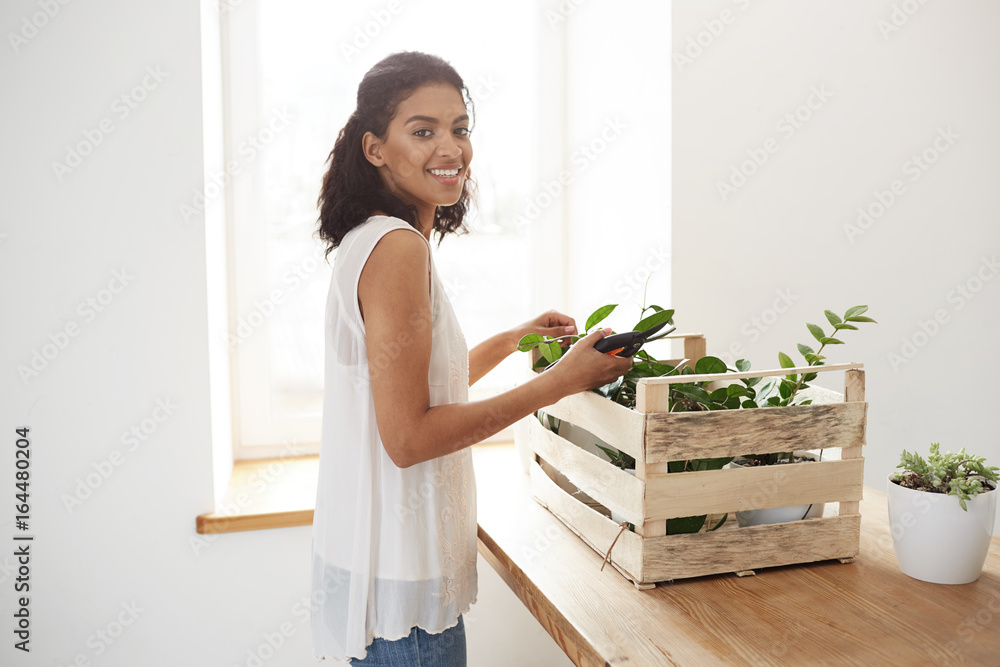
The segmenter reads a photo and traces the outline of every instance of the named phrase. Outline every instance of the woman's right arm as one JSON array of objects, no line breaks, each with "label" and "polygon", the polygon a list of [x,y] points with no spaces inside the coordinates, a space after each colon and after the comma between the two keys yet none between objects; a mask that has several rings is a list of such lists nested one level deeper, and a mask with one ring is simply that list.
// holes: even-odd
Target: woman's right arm
[{"label": "woman's right arm", "polygon": [[428,245],[409,230],[396,230],[385,235],[372,252],[361,274],[358,295],[364,319],[370,376],[379,435],[388,454],[396,465],[403,468],[460,450],[498,432],[527,415],[568,395],[611,382],[629,370],[632,360],[600,354],[592,347],[606,333],[597,331],[576,343],[556,367],[511,390],[489,399],[430,407],[428,380],[431,346],[429,256]]}]

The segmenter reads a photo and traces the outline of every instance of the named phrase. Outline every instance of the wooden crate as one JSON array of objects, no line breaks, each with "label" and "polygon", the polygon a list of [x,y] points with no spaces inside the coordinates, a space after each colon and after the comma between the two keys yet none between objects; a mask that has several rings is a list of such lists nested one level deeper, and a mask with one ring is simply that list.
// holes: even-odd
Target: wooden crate
[{"label": "wooden crate", "polygon": [[[519,425],[519,435],[535,455],[530,467],[532,496],[603,556],[611,546],[610,562],[640,589],[652,588],[656,582],[721,573],[753,574],[754,569],[834,559],[849,562],[858,554],[860,534],[859,502],[862,496],[867,404],[864,400],[864,372],[861,364],[841,364],[821,367],[645,379],[638,383],[636,410],[630,410],[592,392],[571,395],[543,411],[578,427],[637,459],[635,477],[547,429],[532,415]],[[844,372],[843,402],[788,407],[679,413],[666,413],[669,385],[675,382],[729,381],[753,377],[772,377],[804,372]],[[810,463],[667,474],[667,461],[824,448],[824,461]],[[837,514],[787,523],[739,528],[734,512],[811,503],[838,503]],[[549,475],[554,468],[582,492],[635,525],[635,532],[624,530],[596,507],[582,503]],[[666,535],[666,519],[707,514],[706,527],[699,533]],[[730,516],[721,529],[709,532],[705,529],[726,512]]]}]

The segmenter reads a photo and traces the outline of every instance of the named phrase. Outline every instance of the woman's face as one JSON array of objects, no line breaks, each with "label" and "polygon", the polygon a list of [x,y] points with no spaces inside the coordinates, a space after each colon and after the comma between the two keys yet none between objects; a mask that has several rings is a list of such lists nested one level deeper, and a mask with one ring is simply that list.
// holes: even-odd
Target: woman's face
[{"label": "woman's face", "polygon": [[427,209],[432,215],[435,206],[450,206],[458,201],[462,193],[473,153],[469,133],[470,120],[462,96],[455,87],[443,82],[421,86],[398,105],[395,116],[390,121],[385,135],[381,140],[368,132],[363,139],[366,158],[378,168],[385,186],[405,203],[415,205],[422,216]]}]

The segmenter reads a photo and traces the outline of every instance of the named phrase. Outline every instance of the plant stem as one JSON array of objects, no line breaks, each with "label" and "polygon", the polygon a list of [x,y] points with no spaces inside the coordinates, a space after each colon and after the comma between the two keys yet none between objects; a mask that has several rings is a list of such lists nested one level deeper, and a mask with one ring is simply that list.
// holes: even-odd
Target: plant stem
[{"label": "plant stem", "polygon": [[[798,380],[789,397],[788,401],[788,405],[792,405],[793,400],[804,383],[804,379],[805,373],[799,375]],[[821,352],[828,345],[824,342],[815,353],[817,357],[821,356]],[[808,366],[811,367],[821,364],[815,363],[809,363]],[[836,327],[833,333],[836,333]]]}]

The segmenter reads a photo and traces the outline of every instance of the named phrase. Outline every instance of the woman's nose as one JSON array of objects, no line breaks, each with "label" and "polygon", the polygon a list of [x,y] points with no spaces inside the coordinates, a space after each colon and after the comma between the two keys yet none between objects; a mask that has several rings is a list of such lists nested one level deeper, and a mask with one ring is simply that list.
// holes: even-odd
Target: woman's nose
[{"label": "woman's nose", "polygon": [[438,153],[443,156],[449,156],[447,157],[457,156],[462,154],[462,150],[458,142],[452,134],[448,133],[442,139],[438,146]]}]

